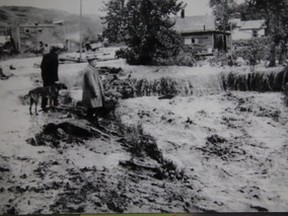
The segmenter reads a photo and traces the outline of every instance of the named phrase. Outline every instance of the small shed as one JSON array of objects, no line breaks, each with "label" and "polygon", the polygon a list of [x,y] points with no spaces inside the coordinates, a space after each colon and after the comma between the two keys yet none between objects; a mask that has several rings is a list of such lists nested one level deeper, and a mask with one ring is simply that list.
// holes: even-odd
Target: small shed
[{"label": "small shed", "polygon": [[215,17],[206,15],[204,16],[200,16],[178,17],[175,20],[175,24],[174,29],[179,33],[180,33],[183,38],[185,45],[191,46],[196,49],[199,54],[208,55],[212,55],[216,51],[221,51],[228,52],[231,48],[231,33],[228,31],[220,31],[216,29],[215,24]]}]

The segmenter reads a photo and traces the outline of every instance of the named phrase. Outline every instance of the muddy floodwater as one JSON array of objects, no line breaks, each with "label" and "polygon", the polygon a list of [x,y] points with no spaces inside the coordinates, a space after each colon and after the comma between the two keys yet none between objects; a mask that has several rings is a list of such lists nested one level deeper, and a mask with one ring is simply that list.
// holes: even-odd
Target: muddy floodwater
[{"label": "muddy floodwater", "polygon": [[[0,120],[0,214],[34,214],[69,213],[144,213],[179,212],[284,212],[288,210],[288,108],[284,102],[282,92],[261,93],[257,92],[222,91],[217,75],[223,69],[211,68],[207,65],[199,67],[160,67],[128,66],[121,60],[102,62],[99,66],[121,67],[124,71],[118,76],[127,77],[130,73],[133,79],[144,79],[147,84],[155,82],[163,77],[170,77],[186,86],[188,80],[191,85],[189,93],[160,99],[158,95],[143,96],[120,100],[115,112],[115,119],[101,119],[99,128],[72,112],[60,110],[46,113],[40,112],[38,116],[29,114],[29,103],[22,98],[31,89],[41,84],[39,64],[40,58],[6,60],[1,63],[5,74],[14,74],[6,80],[0,80],[0,97],[1,101]],[[59,73],[60,81],[68,85],[68,91],[73,107],[81,98],[81,72],[86,64],[60,64]],[[8,70],[12,63],[16,70]]]}]

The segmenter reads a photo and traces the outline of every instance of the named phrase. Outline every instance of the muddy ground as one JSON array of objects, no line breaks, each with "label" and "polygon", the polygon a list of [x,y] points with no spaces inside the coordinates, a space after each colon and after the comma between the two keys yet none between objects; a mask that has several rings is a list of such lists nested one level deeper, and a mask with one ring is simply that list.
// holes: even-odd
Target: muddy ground
[{"label": "muddy ground", "polygon": [[[156,96],[136,98],[121,100],[116,111],[123,127],[119,129],[119,123],[102,119],[101,123],[103,127],[98,128],[76,114],[65,111],[42,113],[38,116],[29,116],[28,105],[22,98],[32,87],[41,85],[39,68],[33,64],[40,59],[22,59],[4,62],[4,73],[14,73],[9,79],[0,81],[1,116],[0,145],[0,214],[96,213],[185,212],[225,212],[288,211],[288,168],[287,164],[288,152],[288,109],[283,102],[283,95],[278,93],[236,92],[208,91],[204,92],[198,89],[201,94],[186,96],[177,96],[170,99],[160,99]],[[73,83],[77,74],[86,64],[60,66],[60,79],[70,85],[70,91],[76,93],[75,98],[79,97]],[[149,153],[149,148],[140,152],[131,147],[133,139],[137,139],[133,135],[122,131],[129,127],[134,128],[140,127],[146,140],[157,155]],[[177,67],[160,68],[160,73],[154,67],[141,69],[154,72],[156,78],[170,72],[176,76]],[[138,69],[122,65],[127,74],[135,72],[136,79],[140,73]],[[205,70],[210,78],[212,69],[208,70],[205,66],[198,69],[203,73]],[[186,73],[197,73],[197,69],[181,68]],[[201,87],[200,77],[193,85]],[[16,70],[7,69],[12,62]],[[86,132],[76,133],[83,128]]]}]

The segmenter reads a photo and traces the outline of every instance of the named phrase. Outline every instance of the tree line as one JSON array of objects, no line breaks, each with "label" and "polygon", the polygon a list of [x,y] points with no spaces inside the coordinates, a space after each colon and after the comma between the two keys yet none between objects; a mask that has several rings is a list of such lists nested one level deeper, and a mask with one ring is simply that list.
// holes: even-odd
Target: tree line
[{"label": "tree line", "polygon": [[269,52],[268,61],[269,59],[269,66],[272,67],[276,65],[276,59],[281,65],[286,57],[287,53],[288,31],[288,0],[245,0],[245,3],[237,4],[237,0],[210,0],[210,6],[213,10],[214,15],[216,16],[216,20],[219,20],[219,24],[220,28],[225,29],[230,28],[229,18],[240,18],[243,20],[248,20],[263,19],[265,20],[267,40],[268,40]]},{"label": "tree line", "polygon": [[[102,18],[105,26],[103,34],[111,43],[125,42],[128,48],[121,51],[121,55],[126,58],[127,62],[131,64],[153,64],[157,58],[167,58],[178,55],[183,46],[183,41],[178,33],[173,30],[175,23],[173,17],[187,6],[182,1],[174,0],[110,0],[106,5],[106,16]],[[237,17],[243,20],[265,19],[266,28],[269,50],[269,66],[275,66],[277,59],[281,64],[284,60],[287,52],[288,32],[288,0],[244,0],[246,1],[238,5],[237,0],[210,0],[209,3],[216,18],[216,27],[220,30],[230,30],[231,26],[229,19]]]}]

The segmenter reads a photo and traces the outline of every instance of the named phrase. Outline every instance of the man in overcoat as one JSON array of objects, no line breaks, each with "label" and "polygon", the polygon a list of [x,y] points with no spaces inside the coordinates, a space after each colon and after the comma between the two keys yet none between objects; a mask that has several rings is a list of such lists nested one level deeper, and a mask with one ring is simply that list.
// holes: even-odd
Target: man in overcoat
[{"label": "man in overcoat", "polygon": [[[58,75],[58,64],[59,66],[58,60],[58,56],[57,51],[59,50],[55,47],[51,47],[50,52],[50,53],[44,55],[41,64],[41,73],[44,87],[52,85],[56,85],[54,84],[59,80]],[[44,98],[43,96],[41,106],[44,112],[46,110],[47,102],[47,98]],[[57,98],[54,102],[55,102],[54,106],[57,106],[58,104]]]},{"label": "man in overcoat", "polygon": [[96,68],[97,60],[95,56],[87,56],[88,66],[84,69],[83,82],[83,87],[82,102],[85,107],[86,105],[87,111],[87,116],[88,120],[93,121],[95,121],[95,123],[98,123],[97,112],[103,107],[104,103],[104,90],[102,82],[98,71]]}]

